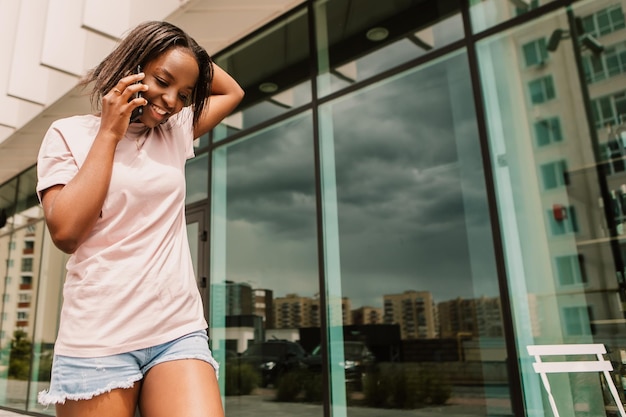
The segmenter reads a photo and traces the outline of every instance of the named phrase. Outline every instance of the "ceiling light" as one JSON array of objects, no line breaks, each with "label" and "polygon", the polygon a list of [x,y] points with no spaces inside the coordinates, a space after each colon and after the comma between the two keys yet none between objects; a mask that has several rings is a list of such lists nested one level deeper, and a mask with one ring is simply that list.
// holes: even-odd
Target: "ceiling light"
[{"label": "ceiling light", "polygon": [[265,82],[261,84],[258,87],[261,92],[266,93],[272,93],[276,92],[278,89],[278,85],[272,82]]},{"label": "ceiling light", "polygon": [[382,27],[374,27],[367,31],[366,36],[370,41],[378,42],[383,40],[387,38],[389,34],[389,32],[386,28]]}]

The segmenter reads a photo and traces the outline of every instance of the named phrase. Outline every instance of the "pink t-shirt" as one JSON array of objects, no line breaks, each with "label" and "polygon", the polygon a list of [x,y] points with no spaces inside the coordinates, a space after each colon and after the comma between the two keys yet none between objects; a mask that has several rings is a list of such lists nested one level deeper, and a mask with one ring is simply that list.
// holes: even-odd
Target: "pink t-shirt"
[{"label": "pink t-shirt", "polygon": [[[140,123],[131,124],[125,136],[117,145],[110,185],[99,219],[89,236],[69,259],[63,293],[64,298],[55,350],[55,354],[79,357],[96,357],[131,351],[164,343],[191,332],[207,328],[188,245],[185,215],[185,161],[194,155],[192,116],[191,108],[186,108],[162,125],[150,130]],[[54,185],[68,183],[82,166],[100,125],[100,118],[93,115],[82,115],[59,120],[53,123],[43,140],[38,159],[38,193]]]}]

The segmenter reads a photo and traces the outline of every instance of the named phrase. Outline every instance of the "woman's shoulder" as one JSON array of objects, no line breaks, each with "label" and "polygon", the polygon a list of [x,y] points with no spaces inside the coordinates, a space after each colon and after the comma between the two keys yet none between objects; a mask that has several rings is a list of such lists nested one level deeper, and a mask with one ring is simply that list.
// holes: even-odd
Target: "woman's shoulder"
[{"label": "woman's shoulder", "polygon": [[92,114],[86,114],[82,115],[76,115],[63,118],[55,120],[52,124],[50,128],[60,129],[64,131],[67,130],[71,131],[72,129],[81,130],[87,129],[91,129],[99,127],[100,121],[100,117]]},{"label": "woman's shoulder", "polygon": [[52,123],[46,134],[41,148],[48,152],[60,149],[69,151],[80,165],[85,158],[92,144],[100,125],[100,117],[93,115],[79,115],[58,119]]}]

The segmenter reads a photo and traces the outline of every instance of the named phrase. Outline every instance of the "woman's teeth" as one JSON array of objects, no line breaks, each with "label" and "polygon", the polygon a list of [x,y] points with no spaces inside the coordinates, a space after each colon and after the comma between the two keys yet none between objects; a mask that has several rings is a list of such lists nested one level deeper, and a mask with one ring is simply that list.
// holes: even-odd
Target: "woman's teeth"
[{"label": "woman's teeth", "polygon": [[149,105],[152,107],[157,114],[162,115],[166,115],[168,112],[153,104]]}]

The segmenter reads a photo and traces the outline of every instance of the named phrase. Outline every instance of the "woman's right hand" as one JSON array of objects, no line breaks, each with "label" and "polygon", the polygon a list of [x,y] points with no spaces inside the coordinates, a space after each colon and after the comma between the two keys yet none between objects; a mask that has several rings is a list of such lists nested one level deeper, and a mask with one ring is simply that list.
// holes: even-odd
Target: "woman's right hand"
[{"label": "woman's right hand", "polygon": [[108,132],[119,142],[123,137],[129,125],[132,112],[137,107],[147,105],[147,100],[142,97],[133,98],[137,92],[143,92],[148,90],[148,86],[140,82],[146,76],[142,71],[141,73],[128,75],[120,80],[113,89],[106,94],[102,99],[101,123],[100,128],[101,133]]}]

